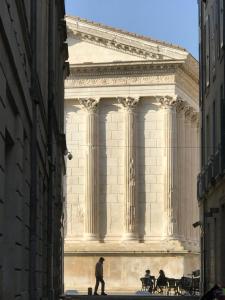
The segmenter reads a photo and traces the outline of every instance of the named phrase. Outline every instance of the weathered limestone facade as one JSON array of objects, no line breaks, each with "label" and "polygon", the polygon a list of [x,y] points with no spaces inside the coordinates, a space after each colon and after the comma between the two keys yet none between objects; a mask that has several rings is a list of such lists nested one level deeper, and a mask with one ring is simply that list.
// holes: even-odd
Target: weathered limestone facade
[{"label": "weathered limestone facade", "polygon": [[147,267],[157,276],[159,269],[164,269],[168,277],[177,277],[188,274],[199,267],[199,232],[191,226],[199,219],[196,195],[196,178],[199,168],[198,79],[198,64],[184,49],[164,43],[77,18],[67,16],[68,38],[71,72],[70,76],[66,82],[65,99],[65,111],[67,144],[74,157],[67,164],[66,231],[65,244],[65,290],[85,290],[94,284],[94,266],[99,256],[104,256],[106,260],[104,266],[107,290],[127,290],[136,291],[140,289],[140,278]]}]

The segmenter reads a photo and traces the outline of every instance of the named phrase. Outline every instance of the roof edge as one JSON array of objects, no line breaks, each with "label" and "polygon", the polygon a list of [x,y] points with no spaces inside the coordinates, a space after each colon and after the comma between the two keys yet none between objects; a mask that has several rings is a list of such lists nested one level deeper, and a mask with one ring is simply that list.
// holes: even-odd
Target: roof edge
[{"label": "roof edge", "polygon": [[93,21],[77,16],[66,15],[66,18],[69,18],[73,20],[83,22],[92,25],[96,27],[101,27],[116,32],[134,37],[135,38],[147,41],[156,43],[160,45],[162,45],[173,48],[178,50],[183,51],[191,55],[191,56],[193,55],[184,48],[180,46],[167,42],[151,38],[151,37],[143,35],[140,35],[136,33],[127,31],[122,29],[118,28],[103,24],[103,23]]}]

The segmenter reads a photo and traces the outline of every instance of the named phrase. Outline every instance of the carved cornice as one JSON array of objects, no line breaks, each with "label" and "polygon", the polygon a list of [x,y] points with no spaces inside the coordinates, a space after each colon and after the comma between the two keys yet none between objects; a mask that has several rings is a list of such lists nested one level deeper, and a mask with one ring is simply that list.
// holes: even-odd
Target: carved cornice
[{"label": "carved cornice", "polygon": [[165,63],[153,62],[127,62],[121,63],[99,64],[88,64],[70,65],[70,75],[65,82],[65,87],[84,87],[99,86],[128,85],[160,84],[169,83],[175,83],[175,74],[177,69],[184,61],[169,62]]},{"label": "carved cornice", "polygon": [[67,16],[66,18],[68,31],[68,35],[72,35],[73,37],[77,35],[80,39],[85,40],[91,43],[96,43],[104,47],[116,49],[118,51],[125,52],[134,56],[139,56],[144,58],[159,59],[183,59],[187,57],[188,53],[185,49],[175,45],[140,35],[125,31],[98,23],[77,17],[73,17]]},{"label": "carved cornice", "polygon": [[148,42],[152,42],[162,46],[166,46],[179,50],[185,51],[187,50],[181,47],[180,46],[165,42],[166,41],[157,40],[150,37],[127,31],[100,23],[99,23],[86,19],[76,16],[67,16],[66,19],[67,23],[74,24],[75,28],[79,28],[79,24],[84,23],[89,24],[92,26],[100,28],[104,28],[104,29],[112,31],[116,33],[122,34],[127,36],[132,37],[143,40]]},{"label": "carved cornice", "polygon": [[157,53],[157,50],[152,47],[154,49],[148,50],[146,50],[146,47],[136,47],[132,45],[128,45],[119,41],[115,39],[110,39],[104,38],[100,36],[93,35],[89,33],[80,32],[76,30],[71,31],[71,30],[68,31],[69,35],[72,35],[71,34],[81,40],[89,42],[99,46],[104,47],[128,54],[146,59],[152,59],[161,60],[166,58],[161,54]]},{"label": "carved cornice", "polygon": [[128,32],[115,28],[107,26],[77,17],[66,16],[68,35],[69,36],[78,40],[84,40],[89,43],[93,43],[106,48],[126,53],[130,55],[143,58],[145,60],[157,61],[180,60],[184,60],[183,70],[196,80],[198,79],[198,63],[185,49],[171,44]]},{"label": "carved cornice", "polygon": [[100,98],[78,98],[75,100],[78,100],[81,105],[89,112],[95,112],[97,108],[98,104],[100,100]]},{"label": "carved cornice", "polygon": [[130,111],[134,110],[136,106],[140,99],[140,97],[135,97],[137,98],[131,97],[118,97],[117,99],[119,103],[123,105],[123,106],[126,110]]},{"label": "carved cornice", "polygon": [[160,61],[143,61],[123,62],[101,63],[70,64],[70,75],[69,79],[74,77],[78,75],[87,76],[93,76],[100,75],[98,76],[108,75],[143,74],[149,74],[157,72],[163,73],[168,72],[174,72],[180,67],[181,67],[184,62],[183,60],[178,60],[174,61],[170,60],[165,62]]}]

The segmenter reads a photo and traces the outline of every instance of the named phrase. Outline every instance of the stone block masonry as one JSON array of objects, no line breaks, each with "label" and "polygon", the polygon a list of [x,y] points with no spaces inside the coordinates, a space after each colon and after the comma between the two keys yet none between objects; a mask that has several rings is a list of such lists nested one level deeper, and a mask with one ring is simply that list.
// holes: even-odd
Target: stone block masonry
[{"label": "stone block masonry", "polygon": [[107,290],[137,292],[140,288],[140,278],[148,267],[156,277],[160,269],[164,269],[168,277],[177,277],[188,274],[199,267],[199,240],[198,231],[191,226],[198,217],[198,208],[196,196],[196,177],[198,170],[198,152],[193,150],[193,145],[198,145],[198,65],[195,59],[185,50],[175,46],[139,36],[75,17],[67,17],[70,59],[72,65],[71,74],[66,82],[65,97],[65,107],[66,131],[68,138],[68,146],[74,157],[74,161],[68,161],[66,213],[67,230],[65,234],[65,290],[85,291],[94,284],[94,266],[100,255],[106,258],[104,267]]}]

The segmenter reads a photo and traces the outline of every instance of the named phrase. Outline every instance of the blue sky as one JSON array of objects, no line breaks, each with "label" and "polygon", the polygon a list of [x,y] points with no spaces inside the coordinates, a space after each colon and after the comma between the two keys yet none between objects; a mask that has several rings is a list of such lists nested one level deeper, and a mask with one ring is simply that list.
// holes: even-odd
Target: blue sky
[{"label": "blue sky", "polygon": [[197,0],[65,0],[66,4],[66,13],[69,15],[74,15],[94,21],[136,33],[149,36],[153,38],[168,42],[186,48],[194,57],[198,58],[198,11]]}]

